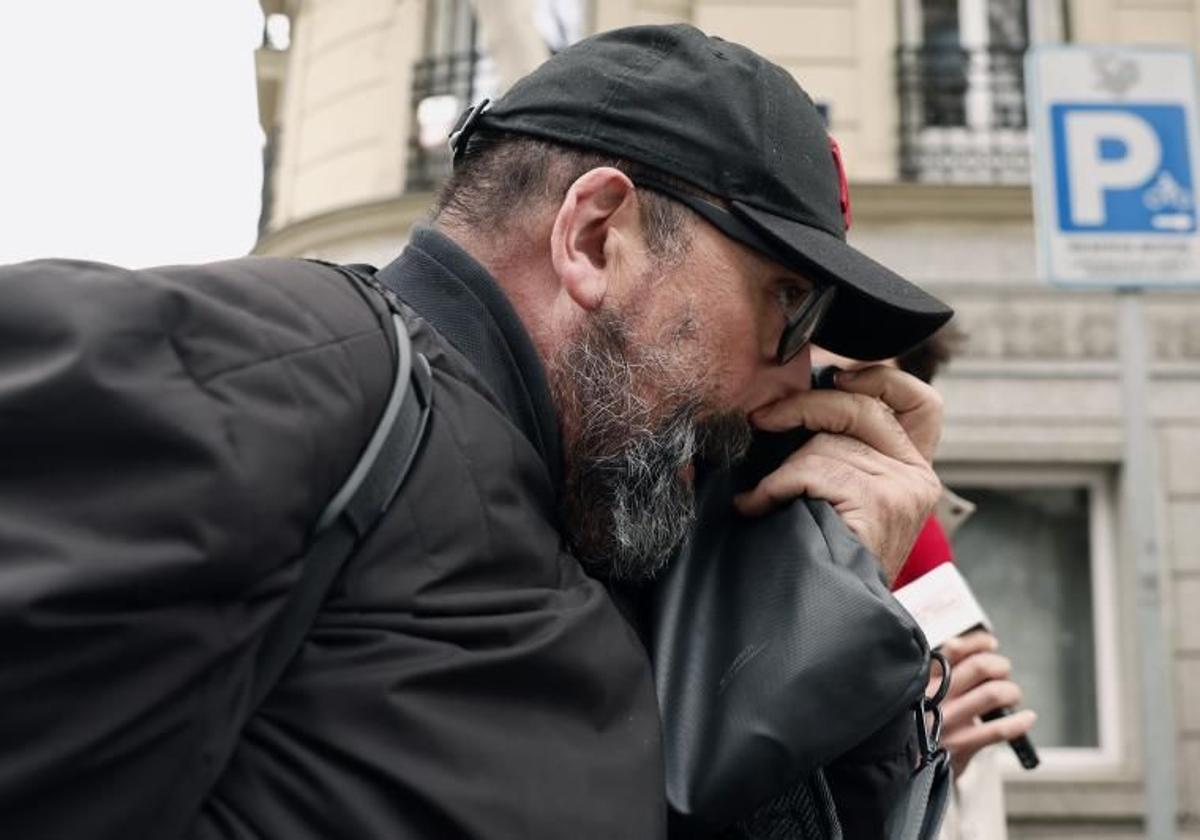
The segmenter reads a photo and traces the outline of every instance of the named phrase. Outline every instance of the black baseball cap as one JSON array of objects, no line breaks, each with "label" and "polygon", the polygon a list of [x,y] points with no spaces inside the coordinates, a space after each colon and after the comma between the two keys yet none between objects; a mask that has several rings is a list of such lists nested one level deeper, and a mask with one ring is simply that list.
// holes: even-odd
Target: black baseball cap
[{"label": "black baseball cap", "polygon": [[743,46],[707,35],[689,24],[629,27],[599,34],[568,47],[522,79],[497,101],[465,113],[450,140],[458,158],[476,128],[520,134],[609,154],[678,178],[722,200],[730,211],[758,235],[759,250],[780,263],[836,285],[838,292],[813,341],[835,353],[869,361],[899,355],[932,334],[953,315],[948,306],[846,243],[850,201],[840,157],[813,102],[787,71]]}]

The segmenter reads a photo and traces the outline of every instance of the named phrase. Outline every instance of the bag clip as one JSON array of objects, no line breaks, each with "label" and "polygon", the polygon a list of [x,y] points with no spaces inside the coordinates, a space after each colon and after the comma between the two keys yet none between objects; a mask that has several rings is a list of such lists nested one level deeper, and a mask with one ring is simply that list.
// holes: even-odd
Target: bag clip
[{"label": "bag clip", "polygon": [[947,695],[950,687],[951,667],[942,652],[933,651],[930,658],[937,660],[941,668],[942,676],[937,690],[932,697],[922,696],[914,708],[919,749],[920,753],[921,767],[933,762],[944,750],[939,744],[943,721],[940,705]]}]

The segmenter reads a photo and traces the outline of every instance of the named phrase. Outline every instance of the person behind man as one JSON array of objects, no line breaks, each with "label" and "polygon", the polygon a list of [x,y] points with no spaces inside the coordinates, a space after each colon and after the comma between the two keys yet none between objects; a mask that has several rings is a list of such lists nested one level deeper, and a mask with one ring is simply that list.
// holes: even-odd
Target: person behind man
[{"label": "person behind man", "polygon": [[[1012,662],[999,652],[999,641],[992,633],[981,629],[946,641],[940,648],[952,667],[951,684],[942,708],[944,719],[942,742],[950,754],[956,780],[955,796],[939,837],[943,840],[1005,840],[1007,831],[1002,780],[996,753],[997,746],[1031,732],[1037,715],[1029,708],[991,720],[982,720],[980,716],[995,710],[1019,706],[1024,692],[1011,675]],[[930,384],[967,338],[952,322],[895,360],[899,368]],[[924,542],[938,546],[927,552],[938,562],[953,562],[948,538],[935,534]],[[898,589],[908,574],[914,579],[921,574],[911,555],[894,583]],[[938,518],[931,518],[922,533],[941,529]]]},{"label": "person behind man", "polygon": [[438,201],[433,220],[375,280],[396,297],[414,348],[432,367],[432,418],[402,491],[344,567],[296,658],[256,708],[249,703],[262,636],[287,599],[312,524],[363,448],[386,399],[393,354],[384,299],[338,266],[267,258],[133,272],[91,264],[38,261],[0,271],[0,330],[9,349],[0,358],[0,634],[0,833],[10,837],[395,838],[653,838],[666,832],[659,720],[646,654],[605,585],[654,577],[690,527],[693,457],[735,461],[754,428],[808,427],[819,434],[740,502],[749,516],[802,493],[829,500],[891,579],[940,492],[929,462],[940,430],[940,403],[931,388],[898,371],[875,367],[820,393],[808,391],[810,338],[859,359],[895,356],[950,317],[944,305],[844,243],[849,204],[841,163],[811,102],[786,72],[745,48],[682,26],[632,28],[600,35],[561,52],[488,109],[474,109],[455,131],[456,170]]}]

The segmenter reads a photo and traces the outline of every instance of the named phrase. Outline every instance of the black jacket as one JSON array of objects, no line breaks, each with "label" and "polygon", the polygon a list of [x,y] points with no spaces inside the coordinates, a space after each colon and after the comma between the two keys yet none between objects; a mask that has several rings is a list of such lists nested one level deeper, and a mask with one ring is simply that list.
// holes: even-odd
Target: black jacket
[{"label": "black jacket", "polygon": [[347,566],[297,659],[258,710],[246,708],[255,651],[293,582],[308,530],[369,437],[389,390],[392,365],[385,310],[337,268],[302,261],[250,259],[199,267],[130,271],[84,263],[36,262],[0,270],[0,703],[0,836],[24,838],[624,838],[652,840],[666,831],[658,719],[646,654],[603,588],[564,549],[555,515],[560,462],[557,426],[538,357],[506,300],[478,265],[440,234],[420,230],[403,256],[379,274],[412,308],[409,335],[434,368],[431,428],[401,496]]},{"label": "black jacket", "polygon": [[[253,258],[201,266],[130,271],[85,262],[41,261],[0,269],[0,837],[40,838],[287,838],[588,838],[654,840],[666,832],[660,725],[646,652],[609,595],[565,550],[556,516],[561,460],[557,423],[538,356],[506,298],[482,268],[444,236],[421,229],[401,257],[377,276],[406,303],[410,337],[433,368],[433,415],[426,439],[400,496],[344,570],[297,658],[259,709],[249,709],[256,652],[296,581],[309,530],[373,431],[391,384],[394,351],[384,303],[342,269],[304,261]],[[830,770],[837,805],[867,819],[856,836],[873,836],[905,767],[892,750]]]}]

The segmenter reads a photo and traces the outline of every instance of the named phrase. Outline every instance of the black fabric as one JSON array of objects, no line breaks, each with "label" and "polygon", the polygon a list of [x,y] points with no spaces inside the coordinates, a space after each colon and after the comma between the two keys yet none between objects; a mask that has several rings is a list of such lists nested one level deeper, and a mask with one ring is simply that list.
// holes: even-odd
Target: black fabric
[{"label": "black fabric", "polygon": [[912,709],[905,709],[866,739],[828,764],[823,771],[834,801],[845,840],[876,840],[890,836],[887,831],[889,818],[898,803],[902,802],[918,761],[915,739],[915,721]]},{"label": "black fabric", "polygon": [[[817,770],[803,781],[760,806],[751,814],[720,834],[719,840],[845,840],[833,804],[831,794],[822,772]],[[871,835],[877,839],[883,835]]]},{"label": "black fabric", "polygon": [[[457,159],[471,154],[470,133],[481,128],[526,135],[611,154],[681,179],[729,203],[745,222],[774,243],[765,254],[801,270],[817,269],[823,276],[860,293],[835,300],[834,315],[816,338],[822,346],[856,359],[883,359],[907,351],[951,317],[951,309],[845,243],[850,208],[843,172],[817,107],[786,70],[738,44],[707,35],[686,23],[663,26],[635,26],[602,33],[568,47],[512,86],[503,97],[465,122],[455,140]],[[864,332],[852,318],[866,318],[873,330]]]},{"label": "black fabric", "polygon": [[411,306],[479,370],[501,402],[505,410],[543,457],[554,487],[561,486],[562,456],[558,423],[541,360],[510,302],[483,267],[447,236],[429,227],[416,227],[412,233],[409,244],[402,256],[378,273],[379,282]]},{"label": "black fabric", "polygon": [[[447,329],[462,341],[461,350],[415,313],[410,319],[413,349],[428,356],[434,377],[433,413],[428,434],[401,494],[349,567],[300,656],[251,726],[205,815],[198,837],[250,837],[264,823],[279,837],[655,838],[665,826],[657,710],[645,653],[604,590],[565,550],[555,522],[556,487],[535,438],[538,409],[528,396],[542,371],[513,366],[523,353],[509,344],[495,312],[469,281],[424,257],[416,260],[417,242],[434,249],[450,242],[433,233],[419,240],[378,277],[394,289],[440,290],[445,299],[437,310],[462,318]],[[476,265],[474,281],[493,283]]]},{"label": "black fabric", "polygon": [[887,836],[896,840],[936,840],[952,793],[953,777],[948,753],[943,749],[939,749],[914,773],[902,800],[889,816]]},{"label": "black fabric", "polygon": [[[429,433],[400,496],[345,568],[297,657],[241,732],[258,644],[294,585],[308,530],[354,462],[387,399],[392,353],[382,312],[334,269],[301,261],[251,259],[216,265],[135,272],[63,261],[0,269],[0,558],[0,836],[27,838],[417,838],[658,838],[666,831],[659,724],[647,655],[603,588],[565,550],[555,519],[556,486],[535,435],[536,405],[510,413],[508,383],[536,379],[531,370],[500,371],[470,360],[414,313],[405,313],[414,348],[430,359],[434,394]],[[512,366],[520,361],[498,326],[473,352]],[[203,775],[233,741],[232,759],[205,799]]]},{"label": "black fabric", "polygon": [[[323,510],[310,534],[310,541],[300,562],[301,573],[279,614],[268,629],[258,650],[250,707],[252,714],[271,690],[301,648],[335,580],[361,540],[372,530],[393,500],[418,453],[430,412],[430,373],[423,357],[413,358],[405,326],[395,322],[398,352],[395,381],[377,426],[347,478]],[[219,765],[214,761],[214,779]]]},{"label": "black fabric", "polygon": [[[668,802],[679,823],[702,836],[750,816],[865,740],[920,699],[928,677],[928,648],[918,627],[889,593],[880,576],[878,561],[856,540],[827,502],[802,498],[763,517],[741,518],[732,508],[732,495],[753,483],[796,446],[792,435],[761,436],[739,470],[710,472],[698,481],[698,525],[655,589],[651,625],[655,680],[663,713]],[[863,786],[885,797],[890,792],[866,781]],[[887,810],[894,801],[883,799],[877,807]]]},{"label": "black fabric", "polygon": [[310,526],[342,480],[374,426],[391,382],[391,352],[384,319],[344,277],[321,266],[296,261],[247,259],[209,265],[132,271],[81,261],[39,261],[0,270],[0,639],[0,836],[27,838],[177,838],[200,806],[211,762],[228,751],[246,710],[261,630],[275,618],[294,582]]},{"label": "black fabric", "polygon": [[661,26],[634,26],[608,31],[571,45],[519,81],[477,119],[476,126],[538,136],[622,156],[679,178],[721,198],[739,201],[845,238],[836,167],[827,132],[813,102],[786,70],[741,45],[708,35],[687,23]]}]

